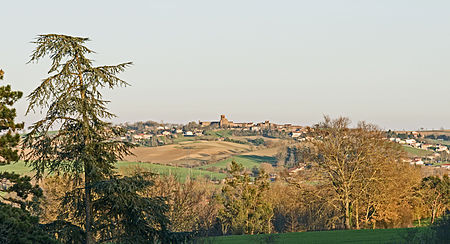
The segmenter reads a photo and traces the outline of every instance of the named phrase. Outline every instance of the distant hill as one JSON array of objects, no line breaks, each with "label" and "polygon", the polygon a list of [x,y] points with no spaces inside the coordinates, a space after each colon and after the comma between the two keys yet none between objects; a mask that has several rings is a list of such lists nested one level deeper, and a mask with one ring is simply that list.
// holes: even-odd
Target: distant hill
[{"label": "distant hill", "polygon": [[[426,136],[431,135],[445,135],[450,136],[450,129],[446,129],[444,130],[432,130],[416,131],[422,135]],[[395,131],[393,132],[401,134],[410,133],[414,131],[415,130],[411,130],[409,131]]]}]

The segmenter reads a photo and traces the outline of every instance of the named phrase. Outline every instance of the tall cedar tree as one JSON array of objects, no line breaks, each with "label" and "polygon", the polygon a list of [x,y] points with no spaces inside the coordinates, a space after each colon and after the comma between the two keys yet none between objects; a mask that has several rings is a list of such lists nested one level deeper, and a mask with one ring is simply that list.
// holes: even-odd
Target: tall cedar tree
[{"label": "tall cedar tree", "polygon": [[[23,123],[16,123],[14,120],[16,116],[16,110],[11,107],[14,103],[22,97],[23,93],[20,91],[12,91],[10,84],[5,86],[0,86],[0,153],[0,165],[9,163],[12,161],[18,161],[19,158],[17,149],[14,148],[18,145],[20,139],[20,135],[15,132],[18,130],[23,129],[24,125]],[[0,80],[3,80],[4,72],[3,70],[0,70]]]},{"label": "tall cedar tree", "polygon": [[[93,193],[91,188],[94,183],[99,182],[113,175],[114,164],[124,156],[129,154],[130,144],[115,140],[121,133],[121,130],[104,121],[115,116],[106,109],[107,102],[103,99],[100,89],[105,88],[112,89],[119,86],[127,86],[128,84],[116,75],[132,64],[131,62],[110,66],[93,66],[93,62],[86,55],[95,53],[84,45],[88,38],[77,37],[55,34],[38,35],[34,42],[37,46],[31,55],[30,62],[36,62],[48,55],[52,62],[49,72],[50,76],[44,79],[40,84],[28,97],[30,103],[27,112],[38,110],[45,111],[45,117],[32,125],[24,141],[24,147],[30,149],[26,156],[27,163],[33,168],[38,179],[42,178],[47,173],[68,174],[74,179],[74,183],[81,186],[85,190],[83,199],[86,237],[86,243],[94,243],[93,217],[92,206]],[[55,133],[49,133],[54,130],[58,131]]]}]

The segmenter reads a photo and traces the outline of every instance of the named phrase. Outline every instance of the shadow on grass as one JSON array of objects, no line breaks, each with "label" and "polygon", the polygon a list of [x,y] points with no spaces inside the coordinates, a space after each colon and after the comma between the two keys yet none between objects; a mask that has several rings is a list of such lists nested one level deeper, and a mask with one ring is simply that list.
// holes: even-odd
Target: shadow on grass
[{"label": "shadow on grass", "polygon": [[255,162],[262,163],[266,162],[271,164],[275,166],[277,161],[275,157],[267,156],[249,155],[240,155],[239,157],[255,161]]}]

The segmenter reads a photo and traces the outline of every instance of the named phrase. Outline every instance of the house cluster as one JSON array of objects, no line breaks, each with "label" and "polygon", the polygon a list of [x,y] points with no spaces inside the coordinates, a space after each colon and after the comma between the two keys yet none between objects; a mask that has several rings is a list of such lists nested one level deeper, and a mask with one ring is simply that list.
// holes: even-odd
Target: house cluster
[{"label": "house cluster", "polygon": [[127,131],[126,136],[121,138],[123,140],[129,140],[133,141],[148,140],[155,138],[167,137],[176,138],[182,135],[188,137],[193,136],[191,137],[198,136],[203,136],[203,130],[197,129],[187,130],[177,127],[159,126],[157,127],[149,127],[142,131],[130,130]]},{"label": "house cluster", "polygon": [[[424,140],[420,137],[418,132],[414,132],[409,133],[415,138],[408,138],[402,139],[397,137],[393,137],[389,138],[390,141],[414,148],[426,150],[432,152],[432,153],[422,157],[417,157],[411,158],[407,161],[411,164],[418,165],[428,165],[430,166],[434,164],[431,162],[439,162],[440,158],[443,153],[448,155],[450,152],[448,146],[440,144],[435,144],[429,143]],[[450,169],[450,164],[444,164],[437,166],[443,168]]]},{"label": "house cluster", "polygon": [[427,143],[423,141],[419,141],[415,139],[407,139],[393,138],[389,138],[390,141],[396,142],[400,144],[407,145],[411,146],[411,147],[420,149],[429,150],[439,153],[439,152],[443,152],[450,153],[449,148],[448,146],[440,144],[433,144]]},{"label": "house cluster", "polygon": [[257,123],[250,122],[236,123],[227,119],[225,115],[221,115],[219,121],[199,121],[199,125],[202,127],[223,128],[230,129],[236,129],[254,131],[260,131],[266,129],[274,130],[282,132],[286,132],[290,133],[293,138],[298,137],[305,131],[305,127],[296,125],[288,124],[278,124],[272,123],[268,120],[263,122]]}]

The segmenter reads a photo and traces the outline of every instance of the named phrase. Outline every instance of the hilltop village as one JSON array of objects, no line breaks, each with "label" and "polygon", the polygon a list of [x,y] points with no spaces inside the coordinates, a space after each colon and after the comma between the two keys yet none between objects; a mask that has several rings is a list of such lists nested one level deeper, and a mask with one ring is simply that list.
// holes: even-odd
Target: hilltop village
[{"label": "hilltop village", "polygon": [[[269,138],[280,140],[278,143],[291,141],[294,142],[299,142],[311,139],[307,136],[307,132],[312,128],[305,126],[286,124],[278,124],[267,121],[257,123],[251,122],[241,122],[237,123],[230,120],[223,114],[218,121],[205,121],[191,122],[185,125],[178,124],[160,123],[151,121],[120,125],[126,130],[125,136],[120,140],[128,141],[143,146],[151,147],[175,144],[186,141],[224,141],[259,146],[260,144],[269,143]],[[403,149],[407,152],[408,157],[407,161],[412,164],[418,165],[431,166],[434,168],[442,168],[449,169],[450,154],[448,142],[450,138],[447,136],[425,132],[409,131],[399,132],[387,131],[385,139],[402,145]],[[250,139],[254,137],[257,139]]]},{"label": "hilltop village", "polygon": [[227,130],[236,135],[243,135],[247,136],[256,135],[265,135],[270,137],[285,138],[298,138],[307,131],[307,127],[289,124],[277,124],[266,121],[258,123],[248,122],[236,123],[227,119],[225,115],[221,115],[219,121],[207,121],[191,122],[186,125],[158,123],[151,121],[120,125],[127,130],[126,136],[120,139],[151,146],[170,144],[171,139],[174,139],[182,137],[202,137],[210,135],[216,131]]}]

